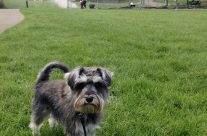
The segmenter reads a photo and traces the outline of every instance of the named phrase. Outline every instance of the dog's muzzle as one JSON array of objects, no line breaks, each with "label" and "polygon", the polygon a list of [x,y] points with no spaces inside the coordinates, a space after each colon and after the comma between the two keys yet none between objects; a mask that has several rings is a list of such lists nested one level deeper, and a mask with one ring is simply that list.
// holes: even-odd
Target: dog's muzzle
[{"label": "dog's muzzle", "polygon": [[102,103],[100,99],[101,99],[100,97],[94,94],[90,95],[86,95],[82,97],[80,97],[75,101],[74,105],[76,112],[85,113],[97,113],[101,111]]}]

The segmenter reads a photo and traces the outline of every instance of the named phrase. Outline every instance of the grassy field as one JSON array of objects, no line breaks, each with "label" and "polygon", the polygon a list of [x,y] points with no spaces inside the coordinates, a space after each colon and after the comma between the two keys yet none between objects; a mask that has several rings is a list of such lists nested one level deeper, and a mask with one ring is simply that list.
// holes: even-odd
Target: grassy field
[{"label": "grassy field", "polygon": [[[113,84],[111,90],[111,100],[105,110],[105,116],[100,129],[97,133],[98,136],[203,136],[207,135],[207,37],[206,39],[207,31],[207,10],[97,10],[61,9],[52,4],[35,2],[30,2],[30,9],[24,8],[24,1],[20,0],[12,6],[12,0],[8,0],[7,7],[13,7],[17,5],[21,8],[21,12],[25,15],[25,20],[18,25],[8,30],[0,35],[0,136],[30,136],[31,132],[28,127],[31,110],[31,100],[33,93],[33,87],[36,76],[40,68],[50,61],[58,60],[67,63],[71,69],[77,66],[102,66],[114,71]],[[61,126],[56,129],[50,129],[46,121],[41,130],[42,136],[63,136],[63,134]],[[53,79],[62,78],[62,73],[56,70],[51,77]]]}]

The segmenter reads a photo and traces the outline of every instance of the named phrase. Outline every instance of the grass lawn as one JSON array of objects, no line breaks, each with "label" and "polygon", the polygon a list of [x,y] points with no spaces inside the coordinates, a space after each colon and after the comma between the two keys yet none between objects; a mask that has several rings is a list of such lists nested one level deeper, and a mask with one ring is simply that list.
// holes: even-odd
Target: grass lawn
[{"label": "grass lawn", "polygon": [[[40,68],[50,61],[58,60],[67,63],[71,69],[78,66],[102,66],[114,71],[113,84],[111,88],[111,100],[105,110],[105,116],[101,125],[101,129],[97,131],[97,136],[186,136],[202,136],[207,135],[207,40],[207,10],[97,10],[61,9],[52,4],[36,2],[30,1],[30,9],[24,8],[24,0],[19,0],[17,4],[25,16],[25,20],[18,25],[8,30],[0,35],[0,136],[30,136],[31,132],[28,126],[30,118],[31,108],[31,100],[33,93],[33,87],[36,76]],[[56,129],[50,129],[46,121],[41,130],[42,136],[63,136],[63,132],[61,126]],[[52,79],[62,78],[63,74],[59,71],[55,71],[52,75]]]}]

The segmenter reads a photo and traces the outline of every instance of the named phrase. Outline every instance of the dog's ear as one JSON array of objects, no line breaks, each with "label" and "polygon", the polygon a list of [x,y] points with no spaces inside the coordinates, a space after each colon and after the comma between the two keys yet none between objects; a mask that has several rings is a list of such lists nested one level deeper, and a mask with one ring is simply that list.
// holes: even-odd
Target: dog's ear
[{"label": "dog's ear", "polygon": [[79,71],[78,74],[79,72],[78,76],[82,75],[85,71],[86,70],[82,67],[77,70]]},{"label": "dog's ear", "polygon": [[69,85],[72,90],[73,90],[75,82],[76,77],[74,73],[72,72],[68,72],[67,74],[66,72],[64,77],[68,85]]},{"label": "dog's ear", "polygon": [[100,75],[106,84],[108,88],[111,84],[112,76],[113,76],[113,72],[110,71],[102,68],[97,68],[97,71]]},{"label": "dog's ear", "polygon": [[75,84],[78,79],[79,77],[80,79],[80,77],[84,72],[85,70],[82,66],[81,68],[77,68],[72,71],[68,73],[66,73],[64,77],[67,83],[70,87],[73,91],[74,90]]}]

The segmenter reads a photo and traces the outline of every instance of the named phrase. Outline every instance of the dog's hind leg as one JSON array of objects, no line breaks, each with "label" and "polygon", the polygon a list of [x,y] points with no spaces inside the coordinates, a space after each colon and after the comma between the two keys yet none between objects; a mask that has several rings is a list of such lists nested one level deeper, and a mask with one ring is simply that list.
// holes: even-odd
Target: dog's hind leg
[{"label": "dog's hind leg", "polygon": [[31,120],[29,126],[31,128],[33,136],[39,136],[40,134],[40,129],[42,125],[43,119],[50,113],[46,110],[38,109],[37,108],[35,112],[34,110],[31,116]]},{"label": "dog's hind leg", "polygon": [[39,136],[40,134],[40,132],[41,124],[38,125],[35,120],[35,118],[32,114],[31,120],[29,126],[31,128],[33,136]]},{"label": "dog's hind leg", "polygon": [[48,120],[50,128],[51,127],[52,128],[57,126],[58,124],[57,120],[56,120],[52,114],[50,114],[50,116]]}]

